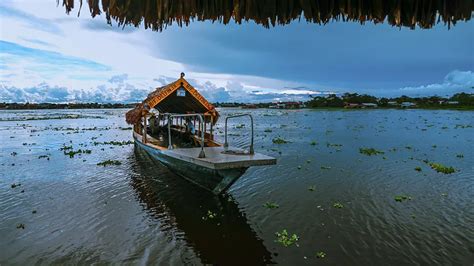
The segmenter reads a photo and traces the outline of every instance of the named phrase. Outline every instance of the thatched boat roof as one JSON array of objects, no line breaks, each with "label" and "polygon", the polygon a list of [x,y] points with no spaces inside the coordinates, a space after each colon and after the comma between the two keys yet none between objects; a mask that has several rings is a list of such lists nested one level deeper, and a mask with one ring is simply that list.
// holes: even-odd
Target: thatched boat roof
[{"label": "thatched boat roof", "polygon": [[[182,114],[197,113],[206,114],[206,118],[209,122],[210,117],[212,117],[213,124],[217,122],[219,115],[214,106],[207,101],[197,90],[184,79],[184,72],[179,79],[171,83],[161,87],[150,93],[144,101],[131,110],[126,113],[126,121],[130,124],[136,124],[140,122],[144,114],[148,113],[149,110],[153,108],[157,110],[161,113],[167,113]],[[180,95],[180,90],[184,90],[186,92]]]},{"label": "thatched boat roof", "polygon": [[[120,25],[132,25],[138,28],[143,22],[144,27],[159,31],[174,23],[180,26],[186,25],[195,20],[202,21],[209,20],[213,22],[217,21],[226,24],[233,20],[237,23],[251,20],[266,27],[287,24],[294,20],[304,19],[309,22],[321,24],[326,24],[332,20],[353,21],[359,21],[362,25],[367,21],[378,23],[386,21],[395,26],[404,26],[413,28],[417,25],[423,28],[429,28],[441,21],[450,26],[457,22],[470,20],[474,6],[474,0],[132,0],[87,0],[90,12],[93,17],[104,12],[109,24],[114,20]],[[62,0],[68,14],[75,6],[75,0]]]}]

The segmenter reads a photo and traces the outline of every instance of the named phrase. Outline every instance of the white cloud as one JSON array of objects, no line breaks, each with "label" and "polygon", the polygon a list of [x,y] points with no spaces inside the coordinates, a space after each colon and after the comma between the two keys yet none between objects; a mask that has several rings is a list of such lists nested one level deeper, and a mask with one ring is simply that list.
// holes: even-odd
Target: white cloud
[{"label": "white cloud", "polygon": [[456,70],[447,74],[444,78],[442,83],[436,83],[427,85],[419,86],[414,86],[401,88],[402,93],[417,94],[421,94],[425,95],[430,94],[452,94],[460,92],[468,92],[473,90],[474,86],[474,72],[470,71],[462,71]]}]

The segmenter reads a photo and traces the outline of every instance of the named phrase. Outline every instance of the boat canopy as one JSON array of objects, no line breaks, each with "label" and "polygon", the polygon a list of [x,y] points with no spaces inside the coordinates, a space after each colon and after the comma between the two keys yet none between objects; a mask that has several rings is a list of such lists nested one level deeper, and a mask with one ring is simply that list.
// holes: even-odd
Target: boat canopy
[{"label": "boat canopy", "polygon": [[207,101],[192,85],[190,85],[184,77],[184,73],[181,73],[181,77],[177,80],[164,86],[158,88],[149,94],[147,98],[133,109],[127,112],[126,117],[127,124],[136,124],[140,122],[142,117],[144,116],[153,108],[157,110],[161,113],[184,114],[192,114],[196,113],[203,114],[206,121],[215,124],[218,119],[218,113],[214,106]]}]

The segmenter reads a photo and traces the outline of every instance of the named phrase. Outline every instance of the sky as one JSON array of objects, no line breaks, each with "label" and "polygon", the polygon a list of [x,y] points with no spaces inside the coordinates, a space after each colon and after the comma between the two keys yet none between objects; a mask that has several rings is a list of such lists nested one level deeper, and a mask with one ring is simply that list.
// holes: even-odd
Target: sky
[{"label": "sky", "polygon": [[142,28],[109,26],[102,15],[91,19],[86,3],[77,17],[78,8],[67,15],[63,7],[56,5],[56,0],[1,0],[0,5],[0,102],[139,102],[154,89],[177,79],[182,71],[186,73],[186,79],[211,102],[262,102],[292,100],[308,100],[310,96],[348,92],[365,93],[383,97],[406,95],[413,96],[439,95],[445,96],[460,92],[474,93],[474,21],[460,22],[450,29],[442,23],[429,30],[392,27],[386,23],[382,24],[347,22],[332,22],[325,25],[310,24],[303,21],[267,29],[252,22],[226,25],[208,22],[195,22],[186,27],[170,26],[161,33]]}]

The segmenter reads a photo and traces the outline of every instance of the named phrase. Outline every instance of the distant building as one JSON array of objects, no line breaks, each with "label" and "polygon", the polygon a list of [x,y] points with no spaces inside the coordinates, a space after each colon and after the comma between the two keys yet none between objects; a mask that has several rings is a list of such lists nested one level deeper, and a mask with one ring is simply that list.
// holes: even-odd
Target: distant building
[{"label": "distant building", "polygon": [[377,108],[378,106],[377,104],[373,103],[362,103],[362,108]]},{"label": "distant building", "polygon": [[344,105],[344,108],[361,108],[361,105],[357,103],[347,103],[347,101]]},{"label": "distant building", "polygon": [[273,105],[269,106],[269,108],[278,109],[298,109],[306,107],[304,103],[300,102],[280,102]]},{"label": "distant building", "polygon": [[256,109],[257,107],[257,105],[253,104],[246,104],[240,107],[243,109]]},{"label": "distant building", "polygon": [[403,108],[411,108],[416,107],[416,104],[411,102],[403,102],[399,105]]},{"label": "distant building", "polygon": [[399,104],[395,101],[390,101],[386,103],[389,105],[392,106],[398,106]]}]

